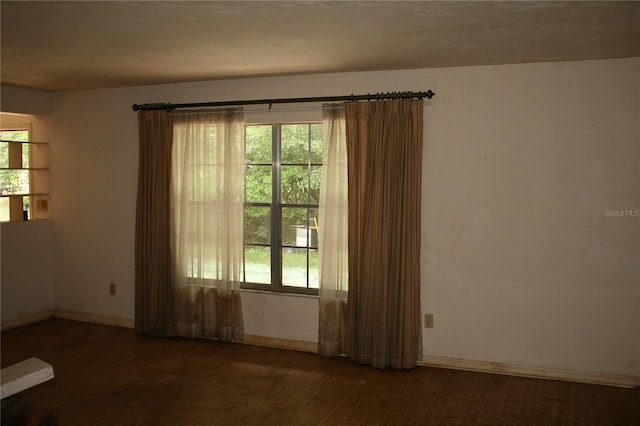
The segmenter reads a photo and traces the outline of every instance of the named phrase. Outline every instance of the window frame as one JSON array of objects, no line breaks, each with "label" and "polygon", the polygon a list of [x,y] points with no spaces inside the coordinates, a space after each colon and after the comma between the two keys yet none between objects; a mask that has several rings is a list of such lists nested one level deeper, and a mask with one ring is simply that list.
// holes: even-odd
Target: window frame
[{"label": "window frame", "polygon": [[[243,280],[241,284],[241,289],[266,291],[276,293],[307,295],[318,295],[320,289],[309,287],[309,250],[319,251],[319,247],[311,247],[308,240],[306,247],[283,245],[282,228],[283,208],[307,208],[307,223],[309,219],[309,209],[319,209],[319,196],[317,204],[303,204],[281,203],[281,178],[282,160],[281,156],[282,136],[282,127],[289,125],[309,125],[309,143],[311,143],[311,125],[322,125],[320,120],[304,120],[306,121],[285,122],[245,123],[245,144],[247,127],[260,126],[271,126],[271,142],[272,156],[271,160],[272,182],[271,203],[247,202],[245,197],[243,207],[270,207],[270,244],[260,244],[243,242],[243,247],[249,246],[260,247],[270,247],[271,261],[271,284],[247,282],[245,272],[245,252],[243,248]],[[307,248],[307,287],[288,286],[283,285],[282,252],[286,248]],[[313,166],[322,166],[322,163],[311,163],[311,155],[307,155],[307,185],[310,190],[311,171]],[[247,163],[245,158],[245,195],[246,193],[246,165],[266,166],[262,163]]]}]

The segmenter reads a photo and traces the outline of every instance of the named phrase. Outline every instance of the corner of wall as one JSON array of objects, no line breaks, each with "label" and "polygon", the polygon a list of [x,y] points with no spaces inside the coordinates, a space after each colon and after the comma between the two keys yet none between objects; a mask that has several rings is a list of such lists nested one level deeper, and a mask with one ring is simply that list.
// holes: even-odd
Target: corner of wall
[{"label": "corner of wall", "polygon": [[52,104],[51,93],[37,90],[21,88],[3,84],[0,87],[0,111],[8,113],[29,114],[42,115],[47,116],[51,114]]}]

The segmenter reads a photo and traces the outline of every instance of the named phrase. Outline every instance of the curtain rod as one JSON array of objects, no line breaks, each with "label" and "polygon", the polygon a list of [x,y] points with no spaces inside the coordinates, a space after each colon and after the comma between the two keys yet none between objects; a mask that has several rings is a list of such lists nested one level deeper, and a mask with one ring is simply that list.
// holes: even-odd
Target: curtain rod
[{"label": "curtain rod", "polygon": [[195,103],[181,103],[177,104],[165,103],[135,104],[132,107],[133,111],[148,110],[163,110],[170,111],[182,108],[217,107],[267,104],[298,103],[321,102],[352,101],[367,100],[365,101],[380,100],[403,99],[410,99],[414,98],[421,99],[426,98],[431,99],[435,94],[433,91],[429,90],[425,92],[395,92],[359,95],[334,96],[322,97],[290,98],[228,101]]}]

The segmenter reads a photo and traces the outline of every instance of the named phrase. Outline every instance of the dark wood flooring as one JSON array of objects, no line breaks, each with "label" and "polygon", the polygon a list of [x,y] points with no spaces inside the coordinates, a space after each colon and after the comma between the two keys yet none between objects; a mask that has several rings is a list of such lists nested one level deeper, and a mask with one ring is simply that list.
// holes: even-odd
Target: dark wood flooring
[{"label": "dark wood flooring", "polygon": [[2,332],[1,361],[3,367],[35,356],[53,365],[56,379],[20,393],[23,399],[51,411],[63,426],[84,425],[448,425],[640,425],[640,396],[637,389],[631,389],[423,367],[418,367],[411,371],[379,370],[359,365],[344,358],[329,359],[308,353],[205,340],[157,339],[135,334],[134,330],[64,320],[53,319]]}]

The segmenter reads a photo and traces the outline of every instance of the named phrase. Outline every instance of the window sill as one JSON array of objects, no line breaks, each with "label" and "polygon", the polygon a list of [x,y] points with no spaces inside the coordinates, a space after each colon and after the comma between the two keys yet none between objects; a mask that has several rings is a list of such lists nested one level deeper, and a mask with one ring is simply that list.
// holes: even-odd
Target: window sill
[{"label": "window sill", "polygon": [[258,289],[246,288],[241,288],[240,291],[242,293],[250,293],[267,295],[274,296],[279,296],[296,297],[317,299],[319,298],[319,294],[296,293],[285,291],[262,290]]}]

